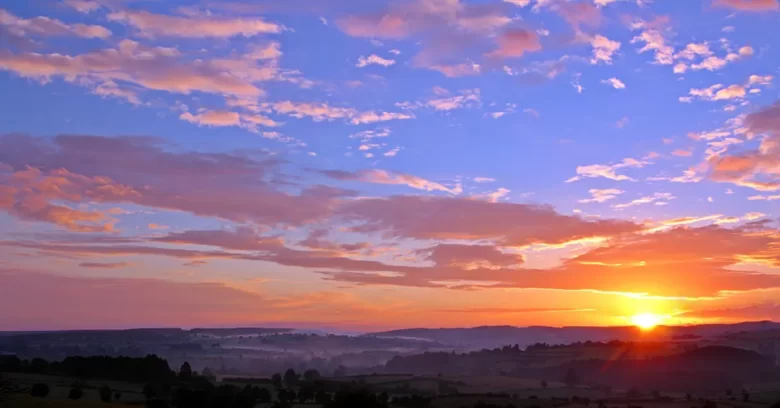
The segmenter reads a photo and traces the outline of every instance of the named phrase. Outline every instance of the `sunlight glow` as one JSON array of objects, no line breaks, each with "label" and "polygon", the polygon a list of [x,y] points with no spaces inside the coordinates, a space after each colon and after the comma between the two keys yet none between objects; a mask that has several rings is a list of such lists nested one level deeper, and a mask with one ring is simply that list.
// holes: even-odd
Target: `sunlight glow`
[{"label": "sunlight glow", "polygon": [[650,313],[643,313],[631,317],[631,322],[638,327],[643,330],[651,330],[661,323],[664,318],[663,316],[658,315]]}]

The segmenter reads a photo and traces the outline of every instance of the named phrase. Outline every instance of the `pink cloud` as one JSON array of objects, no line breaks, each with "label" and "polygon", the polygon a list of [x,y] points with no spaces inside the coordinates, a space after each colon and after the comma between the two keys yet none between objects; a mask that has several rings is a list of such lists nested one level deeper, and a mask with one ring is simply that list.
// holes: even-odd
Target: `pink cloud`
[{"label": "pink cloud", "polygon": [[449,239],[492,240],[510,246],[520,246],[538,243],[558,244],[578,239],[609,236],[638,230],[638,226],[630,222],[614,220],[589,221],[576,217],[563,215],[548,206],[485,201],[465,198],[404,196],[393,196],[388,198],[364,199],[346,203],[339,208],[337,214],[355,221],[364,221],[364,224],[356,226],[354,230],[366,232],[384,232],[391,236],[421,239]]},{"label": "pink cloud", "polygon": [[499,48],[487,54],[488,56],[508,58],[513,58],[520,57],[525,53],[539,51],[542,49],[538,36],[535,32],[522,29],[517,29],[513,30],[508,30],[502,33],[497,40]]},{"label": "pink cloud", "polygon": [[322,174],[335,179],[345,181],[358,181],[379,184],[404,185],[420,190],[433,191],[440,191],[452,194],[459,194],[462,192],[460,186],[447,187],[442,184],[412,175],[401,173],[391,172],[384,170],[373,169],[375,170],[365,170],[352,173],[350,172],[335,170],[327,170],[321,171]]},{"label": "pink cloud", "polygon": [[12,35],[22,37],[31,35],[38,36],[76,36],[86,38],[98,38],[105,39],[112,35],[111,31],[101,26],[80,24],[70,25],[66,24],[59,20],[40,16],[27,19],[21,18],[3,9],[0,9],[0,26]]},{"label": "pink cloud", "polygon": [[780,2],[777,0],[714,0],[713,4],[718,7],[724,7],[744,11],[757,12],[768,11],[772,11],[780,9]]},{"label": "pink cloud", "polygon": [[137,29],[141,35],[149,37],[162,36],[192,38],[214,37],[227,38],[237,36],[251,37],[262,34],[277,33],[282,31],[283,27],[277,24],[267,22],[259,18],[250,19],[244,18],[227,18],[208,16],[188,16],[184,17],[156,14],[142,10],[138,11],[126,10],[114,12],[108,15],[108,20],[125,23]]}]

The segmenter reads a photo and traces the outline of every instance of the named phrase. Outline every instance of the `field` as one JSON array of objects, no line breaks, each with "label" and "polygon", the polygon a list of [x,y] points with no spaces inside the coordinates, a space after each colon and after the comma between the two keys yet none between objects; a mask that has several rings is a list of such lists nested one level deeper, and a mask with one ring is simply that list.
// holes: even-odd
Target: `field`
[{"label": "field", "polygon": [[[764,408],[780,400],[780,382],[750,384],[745,387],[751,392],[751,402],[742,402],[739,390],[735,390],[735,397],[727,396],[725,392],[711,395],[696,395],[694,401],[686,401],[681,394],[661,393],[671,399],[667,401],[658,401],[647,398],[627,401],[622,397],[623,392],[616,390],[611,397],[600,391],[579,387],[567,387],[562,384],[552,382],[543,390],[538,381],[504,376],[427,376],[399,375],[367,375],[329,379],[334,382],[369,387],[377,392],[388,392],[391,397],[417,394],[435,397],[430,403],[430,408],[469,408],[480,402],[504,407],[511,405],[518,408],[582,408],[586,405],[569,403],[569,399],[574,396],[591,399],[590,407],[596,408],[598,400],[604,400],[606,408],[694,408],[703,406],[700,398],[715,401],[718,408]],[[51,388],[47,398],[35,398],[25,394],[16,394],[1,403],[2,408],[66,408],[118,406],[130,406],[143,407],[144,398],[139,384],[97,380],[79,381],[85,394],[79,401],[67,400],[68,391],[77,380],[72,378],[31,374],[5,374],[5,378],[21,388],[29,390],[35,383],[45,383]],[[107,404],[99,400],[99,388],[105,385],[122,394],[121,399]],[[317,404],[296,404],[295,407],[319,408]],[[458,394],[447,391],[448,387],[454,387]],[[273,388],[266,384],[257,384],[261,387]]]},{"label": "field", "polygon": [[[29,390],[35,383],[42,383],[49,386],[50,392],[47,398],[34,398],[27,395],[15,395],[13,399],[4,404],[3,408],[7,406],[11,408],[16,407],[88,407],[93,405],[98,406],[107,405],[99,399],[99,389],[104,386],[111,388],[114,393],[118,392],[122,395],[116,403],[123,404],[143,405],[145,400],[140,385],[136,384],[104,380],[80,380],[72,378],[46,375],[17,373],[3,374],[6,379],[10,380],[18,387]],[[80,384],[83,391],[83,397],[77,401],[72,401],[67,398],[74,383]]]}]

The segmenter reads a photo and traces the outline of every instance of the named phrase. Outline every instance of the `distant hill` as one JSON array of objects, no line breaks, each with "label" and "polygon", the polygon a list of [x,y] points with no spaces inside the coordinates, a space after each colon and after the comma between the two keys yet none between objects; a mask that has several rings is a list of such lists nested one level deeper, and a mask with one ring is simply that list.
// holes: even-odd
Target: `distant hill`
[{"label": "distant hill", "polygon": [[729,333],[759,331],[780,328],[780,323],[763,321],[732,324],[724,324],[685,326],[659,326],[651,332],[643,332],[634,326],[618,327],[552,327],[536,326],[526,327],[504,326],[486,326],[470,328],[442,328],[438,329],[418,328],[371,333],[365,336],[407,338],[433,341],[457,347],[472,349],[493,348],[518,343],[522,348],[535,343],[566,344],[577,342],[621,340],[627,341],[651,338],[658,339],[712,337]]}]

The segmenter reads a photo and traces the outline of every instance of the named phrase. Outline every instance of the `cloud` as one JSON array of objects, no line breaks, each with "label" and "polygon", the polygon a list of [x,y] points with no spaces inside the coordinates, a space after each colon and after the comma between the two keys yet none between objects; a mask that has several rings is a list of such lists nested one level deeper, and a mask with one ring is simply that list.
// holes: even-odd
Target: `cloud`
[{"label": "cloud", "polygon": [[518,7],[525,7],[531,3],[531,0],[503,0],[503,1],[514,5]]},{"label": "cloud", "polygon": [[611,40],[601,35],[597,35],[590,39],[590,43],[593,48],[593,56],[590,61],[593,64],[603,63],[610,64],[612,63],[612,56],[622,47],[620,42]]},{"label": "cloud", "polygon": [[356,65],[358,67],[365,67],[369,65],[380,65],[386,67],[396,64],[396,61],[392,59],[385,59],[375,54],[372,54],[367,57],[362,57],[364,56],[359,57],[358,62]]},{"label": "cloud", "polygon": [[253,221],[258,224],[300,224],[327,217],[336,198],[351,193],[335,189],[319,187],[300,188],[298,194],[279,191],[269,179],[278,173],[279,160],[272,157],[252,157],[226,153],[167,152],[157,139],[138,137],[111,138],[96,136],[63,135],[52,138],[35,138],[24,135],[0,135],[0,161],[13,169],[6,177],[13,177],[4,186],[26,186],[23,195],[13,193],[11,213],[23,218],[47,221],[71,229],[108,230],[112,224],[105,214],[65,208],[61,203],[132,203],[147,207],[185,212],[204,217],[213,217],[239,222]]},{"label": "cloud", "polygon": [[538,46],[531,37],[525,38],[519,33],[524,30],[506,29],[512,18],[506,15],[507,8],[502,4],[471,4],[455,0],[442,1],[438,0],[412,0],[410,1],[392,1],[373,11],[350,15],[337,19],[337,26],[346,34],[355,37],[375,39],[402,39],[414,37],[420,45],[420,51],[411,58],[411,66],[440,72],[449,77],[456,77],[480,74],[481,64],[473,59],[488,55],[492,57],[516,57]]},{"label": "cloud", "polygon": [[431,99],[425,102],[426,106],[433,108],[438,111],[447,111],[464,108],[480,102],[480,89],[468,89],[460,92],[462,94],[448,98],[437,98]]},{"label": "cloud", "polygon": [[[707,101],[713,101],[737,99],[741,99],[745,97],[746,91],[744,86],[736,84],[725,87],[721,84],[716,84],[706,88],[691,88],[689,94],[691,98],[695,97]],[[684,101],[682,97],[680,101]]]},{"label": "cloud", "polygon": [[[634,234],[623,234],[566,261],[561,266],[543,270],[528,268],[467,269],[436,266],[397,272],[394,276],[351,272],[323,272],[330,280],[369,285],[390,285],[424,287],[450,282],[454,285],[464,281],[471,282],[459,286],[473,289],[484,288],[550,288],[562,290],[594,290],[666,296],[699,297],[713,297],[725,291],[742,291],[754,289],[775,288],[780,286],[780,276],[756,272],[740,272],[726,268],[748,259],[776,264],[777,248],[771,243],[776,242],[776,232],[762,224],[751,223],[733,228],[711,225],[697,228],[685,227],[670,228],[650,233]],[[693,279],[698,285],[689,285]]]},{"label": "cloud", "polygon": [[124,262],[109,263],[91,262],[83,262],[78,265],[83,268],[107,269],[118,269],[125,268],[132,265],[130,263]]},{"label": "cloud", "polygon": [[729,8],[742,11],[754,12],[773,11],[780,9],[780,2],[777,0],[714,0],[713,3],[716,7],[720,7]]},{"label": "cloud", "polygon": [[691,310],[683,313],[677,316],[694,319],[714,319],[718,321],[724,321],[724,319],[730,321],[766,321],[764,320],[775,321],[780,319],[780,304],[772,303],[764,303],[750,306],[722,309],[707,309]]},{"label": "cloud", "polygon": [[277,113],[299,118],[309,117],[316,122],[325,121],[331,121],[337,119],[343,119],[347,120],[352,124],[366,124],[396,120],[405,120],[414,118],[413,114],[391,112],[359,111],[353,108],[339,107],[332,107],[326,103],[282,101],[264,104],[264,106],[271,109]]},{"label": "cloud", "polygon": [[668,65],[672,64],[674,60],[673,56],[674,48],[666,44],[665,39],[661,32],[655,29],[646,29],[638,35],[632,38],[631,43],[644,43],[644,45],[639,51],[639,53],[650,51],[654,52],[654,60],[655,64]]},{"label": "cloud", "polygon": [[268,22],[259,18],[227,18],[211,16],[191,15],[187,17],[156,14],[141,10],[124,10],[110,13],[107,17],[111,21],[125,23],[135,28],[140,35],[147,37],[170,37],[193,38],[205,38],[209,37],[226,38],[237,36],[250,37],[258,35],[280,33],[284,28],[277,24]]},{"label": "cloud", "polygon": [[347,202],[336,213],[348,220],[363,221],[353,230],[363,232],[382,232],[399,238],[434,239],[492,240],[508,246],[522,246],[536,243],[559,244],[573,240],[606,236],[635,231],[640,227],[628,221],[610,220],[588,221],[580,218],[560,214],[548,206],[479,200],[468,198],[446,197],[393,196],[385,198],[364,199]]},{"label": "cloud", "polygon": [[96,1],[88,0],[63,0],[63,4],[68,6],[81,13],[88,14],[92,12],[96,11],[102,8],[102,5]]},{"label": "cloud", "polygon": [[[196,114],[185,112],[179,116],[180,119],[200,126],[218,127],[237,126],[245,128],[251,131],[257,132],[257,126],[274,127],[280,126],[281,124],[263,115],[242,113],[218,110],[203,110]],[[283,138],[275,138],[280,140]]]},{"label": "cloud", "polygon": [[459,185],[451,188],[439,183],[435,182],[419,177],[403,173],[391,172],[384,170],[372,169],[374,170],[364,170],[356,172],[349,172],[337,170],[323,170],[321,173],[331,178],[343,181],[358,181],[378,184],[405,185],[415,189],[429,191],[440,191],[452,194],[459,194],[463,191]]},{"label": "cloud", "polygon": [[757,112],[752,113],[744,118],[744,125],[753,133],[767,135],[761,141],[758,149],[728,156],[713,156],[708,162],[710,169],[709,179],[716,181],[732,183],[759,191],[780,191],[780,103],[776,103]]},{"label": "cloud", "polygon": [[383,152],[383,156],[388,157],[394,157],[400,152],[401,148],[400,147],[396,147],[394,148],[389,150],[384,153]]},{"label": "cloud", "polygon": [[581,180],[583,177],[588,178],[596,178],[601,177],[617,181],[637,181],[634,179],[624,175],[620,175],[616,173],[617,170],[623,168],[641,168],[651,163],[644,160],[638,160],[631,158],[626,158],[619,163],[612,165],[602,165],[598,164],[583,166],[578,166],[576,169],[577,176],[572,177],[566,181],[567,183]]},{"label": "cloud", "polygon": [[423,254],[425,260],[433,262],[436,266],[444,266],[468,270],[481,269],[498,269],[518,266],[524,262],[523,256],[518,254],[505,253],[493,246],[484,245],[439,244],[431,248],[428,248],[417,251],[419,254]]},{"label": "cloud", "polygon": [[614,189],[590,189],[589,192],[591,194],[591,198],[587,199],[582,199],[577,202],[581,203],[603,203],[612,199],[617,198],[617,196],[624,193],[624,190]]},{"label": "cloud", "polygon": [[492,183],[496,181],[494,178],[484,177],[474,177],[474,179],[473,180],[478,183]]},{"label": "cloud", "polygon": [[59,20],[41,16],[28,19],[21,18],[3,9],[0,9],[0,26],[4,31],[13,36],[21,37],[34,36],[76,36],[86,38],[96,38],[105,39],[111,37],[111,31],[101,26],[80,24],[68,25]]},{"label": "cloud", "polygon": [[240,116],[237,112],[221,111],[206,111],[195,116],[188,112],[185,112],[180,115],[180,119],[202,126],[236,126],[240,125]]},{"label": "cloud", "polygon": [[498,49],[494,50],[487,54],[488,57],[507,58],[517,58],[528,52],[540,51],[542,48],[538,36],[535,32],[522,29],[504,31],[497,40],[498,45]]},{"label": "cloud", "polygon": [[671,154],[675,156],[682,157],[689,157],[693,154],[691,150],[689,149],[675,149]]},{"label": "cloud", "polygon": [[771,201],[780,200],[780,195],[755,195],[753,196],[749,196],[747,199],[751,201]]},{"label": "cloud", "polygon": [[148,47],[131,40],[122,40],[115,49],[110,48],[73,56],[58,54],[23,53],[19,54],[0,54],[0,69],[13,72],[23,77],[38,79],[45,82],[56,76],[67,81],[94,87],[108,81],[139,86],[149,90],[183,94],[199,92],[240,97],[258,97],[265,93],[255,83],[266,81],[297,81],[290,74],[276,67],[273,61],[261,66],[258,61],[245,59],[225,59],[185,61],[176,49],[161,47]]},{"label": "cloud", "polygon": [[613,77],[606,80],[602,80],[601,83],[609,85],[616,89],[625,89],[626,87],[624,83],[619,79],[614,77]]},{"label": "cloud", "polygon": [[654,193],[653,195],[640,198],[627,203],[613,205],[612,208],[619,209],[623,209],[628,208],[639,205],[655,203],[653,204],[657,205],[664,205],[659,203],[665,203],[670,200],[675,199],[675,196],[669,193]]}]

